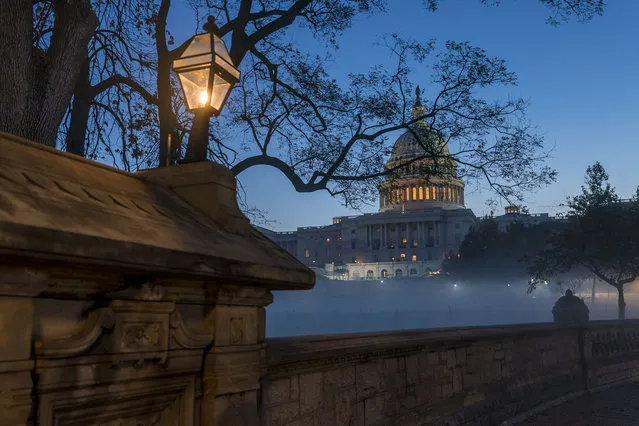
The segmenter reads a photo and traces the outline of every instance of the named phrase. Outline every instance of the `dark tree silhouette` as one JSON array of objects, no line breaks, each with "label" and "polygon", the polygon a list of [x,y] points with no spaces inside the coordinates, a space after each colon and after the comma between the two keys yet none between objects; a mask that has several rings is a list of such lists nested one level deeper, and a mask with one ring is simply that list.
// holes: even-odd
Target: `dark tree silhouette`
[{"label": "dark tree silhouette", "polygon": [[[334,45],[356,18],[397,6],[384,0],[245,0],[189,0],[191,7],[215,15],[221,34],[230,41],[231,57],[244,73],[222,118],[211,129],[210,158],[229,166],[237,174],[258,164],[278,168],[299,191],[329,190],[351,204],[370,198],[380,177],[395,172],[381,167],[388,150],[387,138],[395,131],[412,129],[415,122],[425,119],[433,131],[455,148],[448,155],[431,149],[424,153],[428,158],[457,161],[463,178],[484,180],[500,194],[511,197],[554,180],[553,171],[542,166],[545,158],[542,141],[526,123],[524,101],[493,102],[478,95],[480,88],[516,85],[516,77],[501,60],[468,43],[413,41],[390,35],[384,43],[397,60],[395,69],[375,68],[368,73],[351,75],[347,83],[338,84],[326,69],[326,60],[305,52],[285,34],[290,27],[305,28],[329,45]],[[0,80],[0,129],[52,146],[62,138],[70,151],[90,156],[99,145],[116,165],[133,170],[178,160],[191,121],[174,89],[171,64],[176,52],[166,24],[172,4],[171,0],[34,0],[4,0],[0,5]],[[584,22],[603,11],[602,0],[539,0],[552,11],[552,22],[575,18]],[[410,73],[431,69],[433,78],[426,91],[423,112],[417,116],[409,114],[413,101]],[[145,36],[144,45],[156,48],[140,59],[141,48],[132,38]],[[428,10],[435,10],[440,1],[421,0]],[[168,152],[168,136],[171,135],[173,152]],[[238,141],[237,134],[249,135],[245,141]]]},{"label": "dark tree silhouette", "polygon": [[492,219],[485,219],[480,222],[478,227],[467,235],[460,248],[459,257],[448,260],[443,264],[444,271],[462,280],[506,282],[510,281],[527,282],[531,279],[528,269],[530,260],[543,250],[545,242],[550,235],[563,227],[565,223],[558,221],[551,221],[535,225],[527,226],[516,222],[508,226],[506,232],[500,232],[496,221]]},{"label": "dark tree silhouette", "polygon": [[[569,224],[566,229],[553,235],[549,240],[545,248],[533,262],[531,271],[537,278],[545,278],[568,272],[576,268],[583,268],[601,280],[617,289],[618,293],[618,310],[619,319],[625,319],[624,286],[636,280],[639,275],[639,219],[639,199],[620,200],[608,181],[608,175],[599,162],[587,168],[585,184],[580,195],[569,198],[567,204],[570,210],[568,216]],[[534,287],[536,281],[532,281],[530,286]]]}]

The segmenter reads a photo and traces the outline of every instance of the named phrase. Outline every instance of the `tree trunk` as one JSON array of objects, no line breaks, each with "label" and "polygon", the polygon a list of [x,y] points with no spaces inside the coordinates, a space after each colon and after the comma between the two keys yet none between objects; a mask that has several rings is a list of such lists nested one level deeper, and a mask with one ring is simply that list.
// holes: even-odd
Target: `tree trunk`
[{"label": "tree trunk", "polygon": [[172,97],[170,81],[170,62],[165,55],[159,55],[158,62],[157,84],[159,101],[158,106],[160,139],[159,156],[159,166],[162,167],[167,164],[167,158],[171,164],[173,159],[169,158],[168,141],[168,136],[171,132],[173,144],[177,139],[175,132],[175,118],[172,109]]},{"label": "tree trunk", "polygon": [[0,131],[19,135],[23,134],[23,119],[27,109],[30,84],[33,79],[30,75],[34,73],[31,36],[32,32],[32,3],[24,0],[3,0],[0,9],[0,62]]},{"label": "tree trunk", "polygon": [[89,73],[89,61],[87,57],[81,70],[74,92],[69,130],[66,136],[66,151],[81,156],[85,156],[85,144],[92,97],[91,85]]},{"label": "tree trunk", "polygon": [[55,146],[59,127],[65,112],[70,103],[77,80],[83,63],[86,59],[88,42],[98,24],[98,20],[93,11],[89,0],[71,0],[54,2],[55,21],[50,46],[46,52],[34,51],[31,41],[32,30],[32,2],[21,0],[3,0],[0,16],[0,55],[3,59],[0,63],[0,130],[9,132],[49,146]]},{"label": "tree trunk", "polygon": [[[158,14],[155,26],[156,32],[156,50],[158,57],[157,84],[159,124],[159,167],[164,167],[167,163],[171,164],[175,164],[177,157],[178,136],[176,132],[176,128],[177,120],[173,111],[172,104],[171,70],[173,57],[167,46],[166,33],[166,21],[171,4],[171,0],[162,0],[159,7]],[[171,134],[172,143],[171,152],[169,152],[168,139],[168,134]]]},{"label": "tree trunk", "polygon": [[624,292],[623,285],[619,285],[617,286],[618,294],[618,319],[621,320],[625,320],[625,311],[626,305],[624,297]]}]

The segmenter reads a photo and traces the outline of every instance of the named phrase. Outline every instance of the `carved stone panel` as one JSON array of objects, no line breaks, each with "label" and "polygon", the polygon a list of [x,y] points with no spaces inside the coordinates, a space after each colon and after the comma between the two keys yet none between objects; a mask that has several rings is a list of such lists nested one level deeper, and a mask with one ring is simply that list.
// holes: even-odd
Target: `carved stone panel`
[{"label": "carved stone panel", "polygon": [[36,342],[39,403],[38,407],[39,425],[44,426],[152,426],[195,426],[195,383],[201,371],[203,351],[214,339],[200,327],[192,327],[184,322],[173,302],[133,301],[115,300],[106,307],[96,309],[88,314],[82,325],[66,337]]},{"label": "carved stone panel", "polygon": [[151,380],[101,386],[42,394],[40,399],[39,422],[41,426],[176,426],[193,426],[195,405],[194,400],[194,389],[195,379],[176,378],[178,379],[155,378]]},{"label": "carved stone panel", "polygon": [[257,307],[233,306],[223,306],[216,306],[214,310],[215,322],[215,326],[216,346],[235,345],[252,345],[259,343],[259,324],[258,320],[259,312]]}]

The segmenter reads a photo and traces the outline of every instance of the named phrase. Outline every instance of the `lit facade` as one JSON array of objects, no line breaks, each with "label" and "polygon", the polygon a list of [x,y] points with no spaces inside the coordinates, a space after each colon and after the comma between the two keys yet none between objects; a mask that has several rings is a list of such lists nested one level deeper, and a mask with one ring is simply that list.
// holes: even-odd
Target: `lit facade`
[{"label": "lit facade", "polygon": [[[379,188],[379,213],[334,218],[332,225],[300,228],[292,233],[265,232],[268,236],[294,255],[307,266],[317,268],[320,273],[335,279],[375,279],[424,276],[439,269],[443,260],[456,255],[465,236],[475,224],[476,218],[472,211],[464,206],[464,183],[457,175],[457,165],[451,160],[448,145],[431,130],[426,122],[420,121],[396,140],[386,166],[389,175]],[[415,116],[423,116],[423,108],[418,96],[413,112]]]}]

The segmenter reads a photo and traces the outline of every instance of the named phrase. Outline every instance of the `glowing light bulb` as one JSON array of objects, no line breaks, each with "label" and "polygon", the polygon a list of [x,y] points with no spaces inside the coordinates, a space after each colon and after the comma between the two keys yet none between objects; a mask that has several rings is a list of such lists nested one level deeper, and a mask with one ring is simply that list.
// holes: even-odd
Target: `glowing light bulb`
[{"label": "glowing light bulb", "polygon": [[199,98],[200,102],[202,105],[206,105],[208,100],[208,95],[206,91],[202,91]]}]

